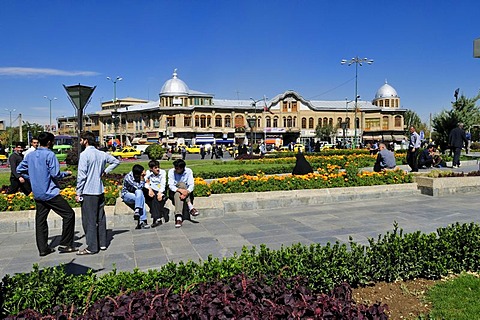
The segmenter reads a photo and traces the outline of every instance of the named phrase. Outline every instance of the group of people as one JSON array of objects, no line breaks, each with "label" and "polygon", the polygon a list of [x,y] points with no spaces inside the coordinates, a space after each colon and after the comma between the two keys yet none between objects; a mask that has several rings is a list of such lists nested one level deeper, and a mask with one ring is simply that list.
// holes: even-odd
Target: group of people
[{"label": "group of people", "polygon": [[[29,186],[36,204],[35,229],[37,246],[40,256],[45,256],[55,251],[48,243],[48,227],[47,218],[51,209],[62,217],[62,233],[58,249],[59,253],[71,253],[76,252],[77,255],[91,255],[107,249],[107,239],[104,186],[101,178],[116,168],[120,161],[111,155],[96,148],[96,138],[92,132],[83,132],[80,139],[82,150],[79,158],[76,191],[76,201],[81,203],[82,226],[85,234],[86,247],[80,251],[74,244],[75,213],[68,203],[60,194],[59,181],[73,173],[69,171],[61,171],[59,162],[52,150],[54,143],[54,134],[47,132],[41,132],[38,137],[32,140],[32,149],[22,157],[20,148],[12,159],[11,165],[15,165],[15,176],[12,171],[12,178],[18,184],[18,188]],[[133,204],[135,211],[134,215],[138,221],[137,228],[142,229],[149,227],[147,223],[145,203],[149,204],[151,213],[154,220],[152,227],[160,225],[163,218],[161,214],[165,204],[166,172],[160,169],[158,161],[152,160],[149,164],[150,171],[145,172],[143,167],[137,164],[133,166],[132,171],[125,176],[121,194],[124,201]],[[168,173],[169,196],[175,204],[175,213],[176,227],[180,227],[182,223],[184,206],[188,209],[188,213],[194,216],[198,215],[198,211],[193,207],[193,195],[194,183],[192,170],[187,168],[184,160],[180,159],[174,162],[174,167]],[[24,193],[30,193],[28,189],[24,189]]]}]

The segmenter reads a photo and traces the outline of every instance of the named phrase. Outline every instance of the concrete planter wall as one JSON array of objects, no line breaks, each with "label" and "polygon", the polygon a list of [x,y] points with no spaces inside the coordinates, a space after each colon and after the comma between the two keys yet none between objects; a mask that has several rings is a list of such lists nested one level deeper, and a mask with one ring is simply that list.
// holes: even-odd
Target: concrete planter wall
[{"label": "concrete planter wall", "polygon": [[436,178],[420,176],[416,176],[415,180],[421,193],[426,195],[435,196],[441,196],[447,194],[461,193],[472,192],[480,192],[480,176],[468,177],[450,177]]}]

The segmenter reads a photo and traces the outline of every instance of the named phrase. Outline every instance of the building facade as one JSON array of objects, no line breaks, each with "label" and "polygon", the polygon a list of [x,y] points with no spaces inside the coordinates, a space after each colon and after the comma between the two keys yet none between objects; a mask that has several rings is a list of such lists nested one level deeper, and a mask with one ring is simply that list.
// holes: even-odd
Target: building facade
[{"label": "building facade", "polygon": [[[211,94],[189,89],[186,83],[179,78],[175,69],[171,79],[165,82],[159,93],[159,100],[151,101],[129,98],[103,102],[100,111],[86,115],[84,128],[94,132],[104,144],[113,139],[120,140],[122,144],[140,142],[159,142],[171,144],[200,144],[205,143],[228,144],[257,143],[264,141],[268,144],[285,145],[291,142],[312,143],[315,139],[316,126],[333,128],[329,142],[350,142],[357,136],[357,142],[367,143],[373,141],[400,141],[404,139],[404,114],[406,110],[400,107],[400,98],[394,88],[386,83],[379,88],[372,102],[366,101],[322,101],[305,99],[296,91],[288,90],[269,100],[265,99],[259,101],[218,99]],[[75,117],[63,117],[58,119],[59,134],[75,134],[77,126]]]}]

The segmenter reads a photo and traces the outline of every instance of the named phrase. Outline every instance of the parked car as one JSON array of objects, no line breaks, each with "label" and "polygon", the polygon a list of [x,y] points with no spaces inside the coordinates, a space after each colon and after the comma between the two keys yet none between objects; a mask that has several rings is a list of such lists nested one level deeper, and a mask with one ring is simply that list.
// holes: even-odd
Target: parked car
[{"label": "parked car", "polygon": [[137,159],[136,158],[141,155],[141,151],[138,150],[132,147],[125,147],[122,149],[117,151],[111,152],[111,155],[119,159],[133,158]]},{"label": "parked car", "polygon": [[53,151],[59,162],[64,162],[66,159],[69,151],[72,150],[73,147],[70,145],[54,145],[53,147]]},{"label": "parked car", "polygon": [[0,154],[0,164],[2,164],[2,165],[7,163],[8,161],[8,159],[6,155],[2,154]]},{"label": "parked car", "polygon": [[145,153],[145,151],[148,147],[151,144],[137,144],[132,146],[137,150],[141,152],[141,154]]}]

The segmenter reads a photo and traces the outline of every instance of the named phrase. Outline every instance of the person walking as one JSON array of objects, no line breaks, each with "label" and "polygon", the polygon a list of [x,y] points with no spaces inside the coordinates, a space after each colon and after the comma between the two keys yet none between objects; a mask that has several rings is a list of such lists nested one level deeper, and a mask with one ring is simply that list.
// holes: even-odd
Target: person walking
[{"label": "person walking", "polygon": [[81,135],[80,144],[84,150],[81,152],[78,165],[78,169],[76,191],[76,201],[81,202],[82,224],[85,235],[87,247],[77,253],[77,255],[88,255],[97,253],[98,251],[107,249],[107,241],[106,218],[104,209],[105,205],[104,187],[101,177],[110,172],[118,166],[120,161],[111,155],[99,150],[95,146],[95,135],[91,132],[85,132]]},{"label": "person walking", "polygon": [[41,132],[38,138],[40,145],[35,152],[30,154],[21,162],[17,168],[17,173],[21,174],[24,178],[31,180],[32,189],[36,206],[35,225],[36,241],[40,256],[46,256],[56,250],[48,246],[48,226],[47,219],[50,209],[62,217],[62,235],[58,249],[60,253],[71,253],[79,250],[73,246],[75,222],[75,215],[73,210],[68,203],[60,194],[59,180],[67,176],[71,175],[71,171],[60,172],[60,163],[51,149],[54,143],[54,134],[47,132]]},{"label": "person walking", "polygon": [[461,151],[464,146],[464,145],[468,144],[468,140],[466,136],[464,129],[463,131],[463,126],[464,126],[462,122],[457,123],[457,127],[452,130],[449,135],[449,144],[452,149],[453,153],[453,157],[452,168],[459,168],[461,164],[460,163],[460,159]]},{"label": "person walking", "polygon": [[419,149],[421,144],[421,140],[420,137],[416,131],[416,129],[413,125],[409,128],[410,132],[410,138],[407,153],[407,162],[408,164],[411,168],[411,172],[418,172],[418,161],[417,161]]},{"label": "person walking", "polygon": [[21,174],[17,173],[17,168],[24,158],[24,155],[22,154],[23,146],[18,142],[15,146],[14,151],[9,157],[8,160],[11,172],[10,177],[10,186],[8,190],[8,194],[13,194],[21,190],[25,195],[29,195],[32,191],[30,182],[26,179],[23,178]]},{"label": "person walking", "polygon": [[183,211],[184,205],[188,206],[189,214],[196,217],[199,213],[193,206],[193,201],[194,179],[192,170],[186,166],[185,161],[178,159],[173,162],[174,167],[168,171],[169,198],[173,203],[175,207],[175,227],[178,228],[182,226],[183,220]]}]

